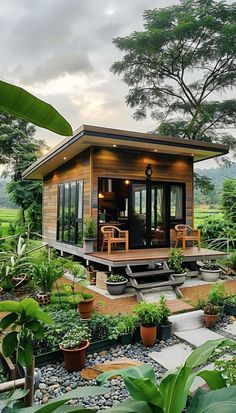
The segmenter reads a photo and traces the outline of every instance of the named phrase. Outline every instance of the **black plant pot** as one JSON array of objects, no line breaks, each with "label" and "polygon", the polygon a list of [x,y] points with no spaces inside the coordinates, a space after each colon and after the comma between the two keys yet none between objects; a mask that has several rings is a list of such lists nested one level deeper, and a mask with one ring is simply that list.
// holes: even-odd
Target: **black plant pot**
[{"label": "black plant pot", "polygon": [[165,341],[171,338],[172,330],[172,323],[168,321],[165,325],[161,324],[157,325],[157,339],[160,341]]},{"label": "black plant pot", "polygon": [[224,308],[224,310],[225,314],[229,315],[236,316],[236,305],[232,304],[225,303]]},{"label": "black plant pot", "polygon": [[132,343],[132,335],[131,333],[127,333],[125,334],[121,334],[118,339],[120,344],[123,345],[127,345]]}]

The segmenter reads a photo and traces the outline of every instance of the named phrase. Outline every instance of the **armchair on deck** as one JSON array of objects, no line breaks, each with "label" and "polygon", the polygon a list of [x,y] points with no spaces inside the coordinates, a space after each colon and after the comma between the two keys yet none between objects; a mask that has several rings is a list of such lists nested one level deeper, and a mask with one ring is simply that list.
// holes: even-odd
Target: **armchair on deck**
[{"label": "armchair on deck", "polygon": [[129,231],[125,230],[120,230],[118,227],[114,226],[104,226],[100,228],[103,235],[103,238],[101,251],[103,251],[105,244],[107,244],[108,255],[109,254],[111,254],[112,250],[112,244],[124,243],[125,245],[125,250],[127,253],[129,246]]},{"label": "armchair on deck", "polygon": [[200,250],[201,237],[201,233],[200,229],[196,229],[196,230],[189,226],[189,225],[180,224],[175,226],[175,247],[179,246],[178,245],[178,242],[182,240],[182,248],[185,249],[186,249],[186,241],[193,241],[193,245],[196,240],[198,244],[198,250]]}]

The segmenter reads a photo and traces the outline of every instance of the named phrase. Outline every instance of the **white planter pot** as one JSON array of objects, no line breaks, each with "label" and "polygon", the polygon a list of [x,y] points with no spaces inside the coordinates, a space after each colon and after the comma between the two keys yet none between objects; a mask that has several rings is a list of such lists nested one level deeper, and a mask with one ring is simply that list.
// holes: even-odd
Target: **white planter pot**
[{"label": "white planter pot", "polygon": [[176,281],[181,282],[182,284],[184,283],[186,278],[187,272],[179,274],[176,273],[173,273],[172,275]]},{"label": "white planter pot", "polygon": [[94,239],[85,239],[84,241],[83,250],[84,248],[84,253],[93,253],[94,251]]},{"label": "white planter pot", "polygon": [[214,282],[218,280],[220,274],[220,270],[213,270],[201,269],[200,267],[201,278],[205,281],[210,282]]}]

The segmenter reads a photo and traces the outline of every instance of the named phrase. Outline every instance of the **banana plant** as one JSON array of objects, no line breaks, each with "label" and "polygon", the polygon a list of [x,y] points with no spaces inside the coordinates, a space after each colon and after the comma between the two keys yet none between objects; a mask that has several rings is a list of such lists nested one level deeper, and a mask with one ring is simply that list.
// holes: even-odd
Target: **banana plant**
[{"label": "banana plant", "polygon": [[2,344],[3,354],[7,357],[11,356],[14,352],[16,356],[16,361],[24,367],[26,367],[26,378],[25,380],[26,388],[30,390],[26,396],[26,404],[31,406],[33,398],[33,388],[34,366],[32,339],[34,338],[39,339],[43,339],[44,335],[44,324],[52,324],[53,322],[49,314],[40,309],[39,305],[33,298],[26,298],[18,302],[9,300],[0,302],[0,312],[7,312],[9,313],[0,320],[0,330],[12,329],[13,330],[3,337]]},{"label": "banana plant", "polygon": [[69,136],[73,134],[71,126],[59,112],[51,105],[41,100],[22,88],[0,80],[0,110],[10,113],[14,116],[22,118],[29,122],[46,129],[51,130],[51,131],[64,136]]},{"label": "banana plant", "polygon": [[[131,396],[132,400],[126,401],[106,411],[106,413],[125,413],[129,412],[144,413],[181,413],[184,411],[187,413],[193,413],[213,412],[213,408],[209,410],[210,406],[214,406],[217,398],[223,397],[221,407],[226,397],[228,392],[231,402],[229,410],[214,410],[214,413],[222,412],[226,413],[235,413],[236,409],[236,390],[234,386],[234,393],[230,387],[226,388],[226,383],[224,379],[218,371],[195,371],[195,369],[205,363],[212,354],[219,348],[226,346],[233,346],[234,344],[231,340],[224,338],[217,340],[211,340],[196,348],[187,359],[184,365],[166,373],[158,386],[155,374],[151,366],[145,365],[104,373],[98,376],[97,380],[100,385],[110,378],[116,376],[121,376]],[[191,386],[196,376],[202,377],[211,391],[204,393],[197,393],[193,399],[191,405],[185,410]],[[208,406],[205,410],[200,406]],[[193,402],[197,409],[193,409]]]}]

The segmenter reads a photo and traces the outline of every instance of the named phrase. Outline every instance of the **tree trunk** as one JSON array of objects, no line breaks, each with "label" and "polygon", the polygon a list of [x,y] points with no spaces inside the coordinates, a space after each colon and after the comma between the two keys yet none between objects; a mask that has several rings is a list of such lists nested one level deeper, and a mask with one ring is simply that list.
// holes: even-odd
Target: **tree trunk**
[{"label": "tree trunk", "polygon": [[26,368],[25,385],[25,389],[29,390],[28,394],[25,397],[25,406],[28,407],[33,405],[34,387],[34,374],[35,360],[33,357],[32,365]]}]

